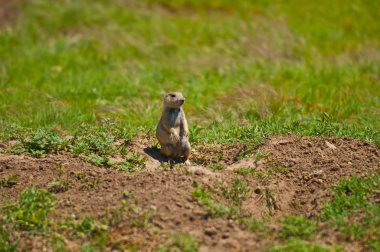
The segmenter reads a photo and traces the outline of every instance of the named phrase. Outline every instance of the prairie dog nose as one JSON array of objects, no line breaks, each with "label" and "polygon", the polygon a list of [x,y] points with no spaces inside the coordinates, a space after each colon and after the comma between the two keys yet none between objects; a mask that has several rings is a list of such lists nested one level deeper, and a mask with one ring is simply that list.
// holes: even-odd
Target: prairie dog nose
[{"label": "prairie dog nose", "polygon": [[186,102],[185,101],[185,99],[180,99],[179,101],[182,103]]}]

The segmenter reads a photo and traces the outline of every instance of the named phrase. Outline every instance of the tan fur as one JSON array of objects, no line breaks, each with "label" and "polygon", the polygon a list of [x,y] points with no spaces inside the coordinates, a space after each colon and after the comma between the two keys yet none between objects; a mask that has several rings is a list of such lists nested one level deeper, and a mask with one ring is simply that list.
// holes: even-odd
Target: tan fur
[{"label": "tan fur", "polygon": [[185,100],[181,92],[170,92],[165,96],[163,104],[164,106],[163,112],[160,120],[157,126],[156,132],[156,136],[161,146],[161,152],[165,157],[172,158],[185,158],[187,160],[190,154],[191,150],[190,144],[188,138],[188,126],[182,106],[184,104]]}]

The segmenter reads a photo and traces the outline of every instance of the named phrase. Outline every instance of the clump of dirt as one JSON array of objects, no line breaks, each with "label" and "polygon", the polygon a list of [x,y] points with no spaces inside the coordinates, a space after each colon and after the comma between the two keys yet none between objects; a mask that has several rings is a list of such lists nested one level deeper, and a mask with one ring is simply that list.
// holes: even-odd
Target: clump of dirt
[{"label": "clump of dirt", "polygon": [[[218,194],[221,185],[225,185],[230,189],[234,179],[238,178],[250,187],[241,203],[241,213],[258,219],[277,218],[292,214],[301,214],[307,216],[318,214],[325,200],[329,199],[329,189],[344,177],[355,176],[361,177],[380,172],[380,149],[366,142],[345,138],[341,139],[313,137],[282,136],[270,138],[258,151],[266,153],[261,160],[248,158],[237,161],[239,154],[244,149],[244,145],[204,145],[198,147],[192,158],[193,162],[205,165],[221,162],[227,165],[226,169],[213,172],[205,166],[174,166],[170,171],[160,166],[158,150],[154,145],[154,140],[149,138],[140,143],[131,141],[131,148],[147,158],[147,163],[155,164],[144,172],[132,173],[97,167],[68,154],[50,155],[40,158],[23,155],[0,154],[0,179],[7,178],[14,175],[18,176],[18,182],[9,187],[2,187],[0,194],[0,206],[5,205],[7,200],[15,201],[22,190],[32,185],[55,192],[57,204],[49,219],[62,220],[68,217],[77,219],[89,214],[98,219],[103,218],[119,208],[123,200],[133,203],[141,209],[150,209],[155,212],[150,221],[153,229],[131,227],[122,223],[111,229],[112,238],[110,243],[131,242],[138,243],[143,250],[147,251],[165,243],[173,233],[180,232],[189,233],[201,243],[200,251],[249,251],[262,249],[272,242],[271,237],[261,237],[245,229],[237,222],[228,217],[211,218],[210,214],[191,195],[196,188],[205,188],[215,193],[215,200],[223,203],[222,192]],[[51,190],[52,182],[64,181],[57,190]],[[73,245],[73,251],[79,247]],[[132,233],[136,238],[131,240]]]}]

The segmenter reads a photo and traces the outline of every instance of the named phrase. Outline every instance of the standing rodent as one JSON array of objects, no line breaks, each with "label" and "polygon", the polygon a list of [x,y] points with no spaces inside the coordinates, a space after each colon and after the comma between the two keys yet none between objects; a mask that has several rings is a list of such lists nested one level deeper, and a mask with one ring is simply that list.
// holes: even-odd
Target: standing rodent
[{"label": "standing rodent", "polygon": [[164,107],[162,115],[156,129],[156,136],[161,146],[161,154],[168,158],[184,158],[186,162],[190,154],[191,150],[190,144],[188,138],[188,125],[185,116],[184,112],[181,106],[185,103],[185,99],[181,92],[171,92],[165,95],[163,103]]}]

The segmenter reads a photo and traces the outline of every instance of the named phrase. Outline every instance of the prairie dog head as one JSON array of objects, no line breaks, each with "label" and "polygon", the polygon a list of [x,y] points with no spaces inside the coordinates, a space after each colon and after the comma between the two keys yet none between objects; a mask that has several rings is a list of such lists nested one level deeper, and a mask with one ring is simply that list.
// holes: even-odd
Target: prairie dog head
[{"label": "prairie dog head", "polygon": [[183,93],[177,92],[169,92],[169,93],[165,95],[164,100],[164,106],[168,108],[179,108],[185,103],[185,99],[182,94]]}]

